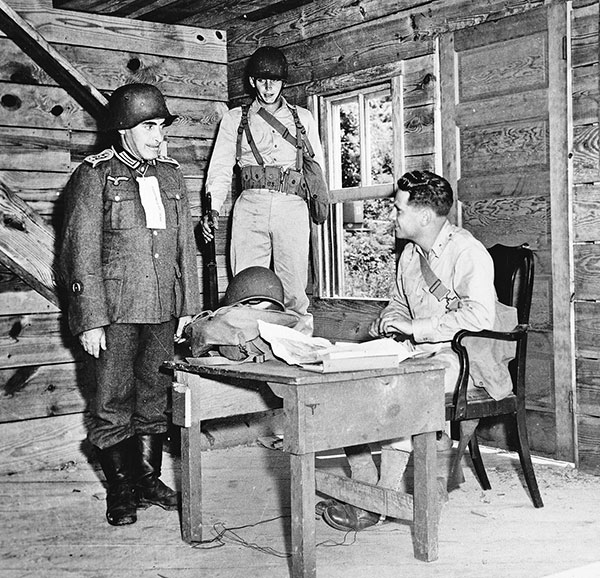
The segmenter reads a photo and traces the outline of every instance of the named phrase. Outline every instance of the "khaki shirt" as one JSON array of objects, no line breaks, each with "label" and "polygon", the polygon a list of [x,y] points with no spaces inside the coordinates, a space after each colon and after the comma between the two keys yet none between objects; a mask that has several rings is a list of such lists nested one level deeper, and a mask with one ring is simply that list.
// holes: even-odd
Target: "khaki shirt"
[{"label": "khaki shirt", "polygon": [[[402,252],[398,265],[396,284],[391,300],[380,316],[384,318],[401,318],[412,323],[415,347],[419,352],[435,354],[442,352],[449,352],[448,358],[458,370],[458,357],[450,350],[450,343],[455,333],[462,329],[477,331],[488,329],[507,331],[513,329],[517,323],[517,311],[498,302],[494,285],[494,267],[492,259],[486,248],[466,230],[446,222],[437,237],[432,248],[426,258],[435,275],[460,301],[460,307],[450,309],[445,298],[440,301],[429,291],[429,286],[422,273],[419,255],[424,253],[416,244],[409,243]],[[485,388],[492,398],[501,399],[511,392],[512,384],[507,364],[515,355],[515,342],[466,338],[471,363],[470,382],[472,386]]]},{"label": "khaki shirt", "polygon": [[[236,154],[238,131],[242,115],[242,107],[237,107],[226,112],[221,121],[207,175],[206,188],[212,199],[212,210],[220,210],[231,188],[233,169],[237,162]],[[251,133],[265,164],[269,166],[278,166],[285,170],[296,167],[296,148],[258,114],[259,104],[255,99],[249,108],[248,120]],[[306,135],[313,149],[317,163],[324,169],[323,151],[319,138],[317,125],[311,113],[306,108],[296,107],[299,119],[306,130]],[[283,99],[282,105],[273,115],[285,125],[292,135],[296,136],[296,128],[293,116],[287,101]],[[238,164],[240,168],[258,164],[244,134],[242,134],[242,153]]]}]

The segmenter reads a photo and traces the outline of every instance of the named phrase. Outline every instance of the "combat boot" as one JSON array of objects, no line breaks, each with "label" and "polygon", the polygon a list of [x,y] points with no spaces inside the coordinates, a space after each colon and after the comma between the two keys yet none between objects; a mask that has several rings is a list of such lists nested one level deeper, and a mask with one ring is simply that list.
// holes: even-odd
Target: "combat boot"
[{"label": "combat boot", "polygon": [[133,483],[133,455],[136,450],[134,438],[129,438],[110,447],[98,450],[99,461],[105,476],[107,484],[107,504],[106,517],[109,524],[116,526],[134,524],[137,519],[136,513],[137,499]]},{"label": "combat boot", "polygon": [[138,434],[135,438],[137,442],[136,465],[136,480],[135,484],[139,502],[139,508],[144,509],[152,505],[157,505],[166,510],[177,510],[179,501],[177,492],[165,485],[160,479],[162,463],[163,434]]}]

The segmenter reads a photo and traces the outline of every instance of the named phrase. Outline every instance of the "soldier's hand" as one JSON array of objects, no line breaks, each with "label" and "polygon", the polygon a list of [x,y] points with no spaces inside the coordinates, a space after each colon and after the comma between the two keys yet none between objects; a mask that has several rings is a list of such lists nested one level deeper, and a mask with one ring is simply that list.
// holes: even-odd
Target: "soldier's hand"
[{"label": "soldier's hand", "polygon": [[384,318],[379,318],[372,322],[368,332],[371,337],[390,337],[395,334],[400,334],[410,336],[413,334],[412,325],[411,321],[401,318],[396,319]]},{"label": "soldier's hand", "polygon": [[381,323],[381,319],[377,317],[370,325],[368,332],[369,336],[374,337],[380,337],[381,335],[380,327]]},{"label": "soldier's hand", "polygon": [[101,350],[106,350],[106,335],[103,327],[99,327],[82,332],[78,337],[81,344],[86,352],[96,358],[99,358]]},{"label": "soldier's hand", "polygon": [[211,242],[214,237],[214,230],[218,230],[218,221],[219,213],[213,209],[210,213],[206,213],[202,218],[202,231],[203,237],[206,242]]}]

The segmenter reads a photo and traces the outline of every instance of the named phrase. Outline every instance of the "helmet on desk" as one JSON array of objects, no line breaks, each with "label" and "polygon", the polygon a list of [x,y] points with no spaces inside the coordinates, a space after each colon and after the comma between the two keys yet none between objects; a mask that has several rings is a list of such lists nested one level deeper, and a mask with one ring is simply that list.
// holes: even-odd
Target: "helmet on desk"
[{"label": "helmet on desk", "polygon": [[284,297],[283,286],[278,276],[269,268],[258,266],[253,266],[239,272],[228,285],[223,301],[224,305],[245,304],[253,304],[266,301],[277,306],[282,312],[285,308],[283,303]]},{"label": "helmet on desk", "polygon": [[163,95],[157,87],[151,84],[133,83],[118,87],[109,98],[108,107],[108,130],[130,129],[147,120],[158,118],[165,118],[165,126],[169,125],[178,117],[169,112]]},{"label": "helmet on desk", "polygon": [[247,72],[249,77],[265,79],[270,79],[286,81],[288,77],[288,65],[286,57],[279,48],[268,46],[264,46],[257,49],[251,56],[248,62]]}]

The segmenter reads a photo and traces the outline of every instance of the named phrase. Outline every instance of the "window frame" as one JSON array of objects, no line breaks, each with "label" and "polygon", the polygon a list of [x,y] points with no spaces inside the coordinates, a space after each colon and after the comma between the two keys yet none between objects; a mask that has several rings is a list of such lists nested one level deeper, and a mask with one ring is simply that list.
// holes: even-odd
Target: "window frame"
[{"label": "window frame", "polygon": [[[318,255],[314,262],[319,281],[313,289],[315,297],[326,299],[355,299],[344,295],[343,214],[343,203],[353,201],[387,198],[393,198],[395,194],[395,183],[399,175],[403,173],[404,161],[402,153],[404,149],[402,100],[403,78],[399,75],[364,86],[338,92],[316,96],[323,136],[323,146],[328,169],[328,182],[331,197],[330,214],[327,220],[313,237],[313,247],[316,247]],[[331,114],[335,106],[358,97],[360,119],[364,121],[365,102],[368,96],[389,90],[392,106],[392,144],[394,172],[391,184],[368,184],[345,188],[341,188],[341,146],[341,139],[333,140],[335,135],[339,130],[339,113]],[[361,182],[366,174],[370,182],[370,157],[362,153],[368,149],[369,141],[365,122],[360,122],[361,162]],[[364,297],[359,299],[378,299],[376,298]]]}]

